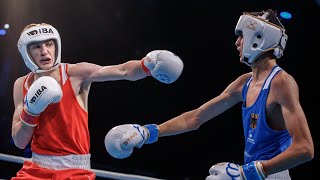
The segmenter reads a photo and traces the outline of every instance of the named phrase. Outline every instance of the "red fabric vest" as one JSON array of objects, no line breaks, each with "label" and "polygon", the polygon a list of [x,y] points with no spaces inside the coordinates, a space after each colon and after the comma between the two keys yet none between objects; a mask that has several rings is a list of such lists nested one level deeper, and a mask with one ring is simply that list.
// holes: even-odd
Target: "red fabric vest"
[{"label": "red fabric vest", "polygon": [[[90,142],[90,138],[88,126],[88,114],[79,104],[74,93],[68,73],[68,65],[63,63],[59,66],[60,74],[60,79],[63,95],[63,96],[60,102],[55,104],[50,104],[40,115],[40,120],[34,131],[31,146],[32,151],[39,154],[54,155],[85,154],[89,154]],[[24,80],[23,96],[25,96],[29,87],[27,80],[34,75],[30,72]]]}]

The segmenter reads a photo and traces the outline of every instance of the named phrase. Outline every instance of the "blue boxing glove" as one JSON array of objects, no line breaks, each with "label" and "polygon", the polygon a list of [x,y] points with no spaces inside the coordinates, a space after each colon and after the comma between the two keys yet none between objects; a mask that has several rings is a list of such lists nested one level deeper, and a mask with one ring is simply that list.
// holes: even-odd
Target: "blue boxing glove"
[{"label": "blue boxing glove", "polygon": [[142,126],[141,126],[137,124],[123,124],[125,125],[120,125],[113,128],[106,134],[105,139],[105,147],[108,153],[113,157],[119,159],[123,159],[129,157],[132,153],[134,148],[141,148],[143,144],[150,144],[156,142],[158,138],[158,126],[155,124],[149,124]]},{"label": "blue boxing glove", "polygon": [[253,162],[241,166],[237,164],[228,162],[224,162],[218,163],[212,166],[209,170],[209,176],[207,176],[205,180],[262,180],[266,179],[266,178],[261,162],[257,161],[253,161]]}]

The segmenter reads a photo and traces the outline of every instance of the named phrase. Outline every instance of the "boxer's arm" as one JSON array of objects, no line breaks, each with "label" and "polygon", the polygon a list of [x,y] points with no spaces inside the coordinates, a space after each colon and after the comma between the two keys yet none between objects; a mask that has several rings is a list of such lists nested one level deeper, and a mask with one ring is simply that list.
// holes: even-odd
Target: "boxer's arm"
[{"label": "boxer's arm", "polygon": [[[245,81],[243,76],[242,78],[238,79],[229,85],[223,93],[204,104],[198,108],[184,113],[165,122],[159,125],[153,124],[149,124],[142,127],[139,125],[122,125],[117,127],[110,130],[106,136],[105,141],[107,151],[114,157],[119,158],[125,158],[131,155],[134,147],[140,147],[144,144],[149,144],[153,143],[157,141],[159,137],[168,136],[179,134],[198,129],[200,125],[220,114],[234,105],[241,100],[241,84]],[[144,133],[138,133],[140,132],[146,132]]]},{"label": "boxer's arm", "polygon": [[62,96],[62,91],[60,86],[57,81],[53,78],[49,76],[42,76],[33,82],[33,83],[28,90],[26,96],[22,98],[23,94],[23,79],[19,79],[15,82],[14,87],[14,97],[15,111],[13,117],[13,122],[12,135],[16,146],[20,148],[24,148],[29,142],[31,138],[33,131],[32,127],[36,127],[39,121],[40,113],[44,111],[50,103],[57,103],[61,100]]},{"label": "boxer's arm", "polygon": [[69,70],[68,71],[70,76],[80,78],[83,82],[87,83],[96,82],[111,81],[122,80],[126,80],[135,81],[146,77],[148,74],[144,72],[141,66],[141,61],[139,60],[131,60],[124,63],[116,65],[102,66],[90,63],[84,62],[78,63],[70,66]]},{"label": "boxer's arm", "polygon": [[243,84],[248,76],[249,75],[244,75],[239,78],[233,82],[218,96],[214,98],[198,108],[197,109],[186,112],[181,115],[171,119],[159,125],[153,124],[148,124],[142,127],[139,125],[121,125],[114,128],[109,131],[106,136],[105,141],[106,148],[109,153],[114,157],[119,158],[125,158],[131,155],[132,151],[134,147],[140,147],[144,144],[149,144],[153,143],[157,141],[159,137],[174,135],[184,133],[192,130],[196,130],[202,124],[218,115],[231,107],[237,103],[241,101],[241,91]]},{"label": "boxer's arm", "polygon": [[116,65],[102,66],[90,63],[83,62],[70,66],[69,71],[69,75],[72,77],[76,77],[80,78],[83,82],[87,83],[96,82],[110,81],[121,80],[126,80],[135,81],[146,77],[147,76],[151,76],[163,83],[170,84],[177,80],[181,74],[183,69],[183,63],[181,59],[170,51],[162,50],[156,50],[150,52],[141,60],[131,60],[121,64]]},{"label": "boxer's arm", "polygon": [[159,125],[159,137],[168,136],[179,134],[198,129],[201,125],[212,119],[238,103],[242,100],[242,95],[241,93],[243,85],[246,81],[250,74],[244,74],[231,83],[221,94],[217,96],[195,109],[184,113],[165,122]]},{"label": "boxer's arm", "polygon": [[308,125],[306,117],[299,101],[299,89],[297,84],[293,77],[284,72],[280,72],[274,79],[272,82],[270,93],[273,93],[273,96],[277,97],[277,103],[281,105],[282,114],[284,118],[285,126],[292,138],[292,142],[290,146],[284,151],[270,160],[262,162],[268,175],[271,174],[288,169],[290,169],[308,161],[312,160],[314,157],[314,146],[313,141]]},{"label": "boxer's arm", "polygon": [[24,149],[30,141],[33,133],[34,127],[27,126],[26,124],[21,122],[20,120],[20,116],[23,110],[24,105],[23,100],[23,87],[22,89],[23,82],[23,78],[20,78],[16,80],[14,84],[13,95],[14,104],[15,108],[12,120],[12,137],[16,146],[21,149]]}]

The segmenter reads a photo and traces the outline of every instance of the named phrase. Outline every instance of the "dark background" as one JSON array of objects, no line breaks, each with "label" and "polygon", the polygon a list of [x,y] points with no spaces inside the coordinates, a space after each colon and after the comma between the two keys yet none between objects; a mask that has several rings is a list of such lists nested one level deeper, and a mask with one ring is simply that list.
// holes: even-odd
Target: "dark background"
[{"label": "dark background", "polygon": [[[280,11],[290,11],[294,18],[283,22],[289,37],[284,56],[277,63],[295,78],[300,88],[300,101],[305,111],[315,143],[315,159],[292,169],[291,174],[293,179],[311,179],[319,174],[315,169],[318,164],[319,146],[319,118],[318,103],[320,99],[318,91],[319,77],[318,69],[319,60],[318,56],[319,43],[320,7],[316,1],[308,1],[292,0],[288,1],[262,0],[215,1],[203,0],[85,0],[32,0],[28,1],[14,0],[0,0],[0,30],[6,22],[11,25],[5,36],[0,36],[0,116],[0,152],[20,156],[28,156],[29,151],[16,149],[11,140],[11,120],[14,108],[12,95],[13,83],[19,77],[29,72],[22,60],[16,46],[17,41],[24,26],[28,24],[45,22],[53,25],[60,33],[62,41],[62,62],[73,63],[84,61],[104,65],[119,64],[131,59],[141,59],[150,51],[157,49],[165,49],[176,53],[184,62],[184,71],[175,83],[168,85],[159,82],[150,77],[136,82],[122,81],[96,83],[92,84],[89,100],[89,124],[91,139],[92,168],[110,171],[156,177],[171,180],[198,180],[205,179],[211,166],[217,162],[228,161],[243,164],[243,141],[240,104],[203,125],[199,130],[175,136],[160,138],[156,144],[145,145],[140,149],[135,149],[133,155],[126,159],[113,159],[104,148],[104,135],[114,126],[127,123],[137,123],[143,125],[149,123],[161,123],[184,112],[198,107],[223,91],[227,85],[244,72],[250,71],[249,67],[239,62],[238,52],[234,44],[237,37],[234,33],[234,28],[242,11],[261,11],[270,8]],[[0,178],[10,179],[21,168],[21,164],[17,164],[0,161]]]}]

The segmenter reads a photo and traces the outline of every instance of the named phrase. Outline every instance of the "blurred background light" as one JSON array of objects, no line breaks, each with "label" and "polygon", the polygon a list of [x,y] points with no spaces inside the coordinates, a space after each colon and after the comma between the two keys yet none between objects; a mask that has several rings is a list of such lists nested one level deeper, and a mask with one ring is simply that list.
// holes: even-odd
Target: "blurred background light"
[{"label": "blurred background light", "polygon": [[4,27],[5,29],[9,29],[10,25],[9,24],[5,24]]},{"label": "blurred background light", "polygon": [[0,35],[4,36],[5,34],[6,36],[6,30],[4,29],[0,29]]},{"label": "blurred background light", "polygon": [[292,18],[292,14],[288,12],[282,11],[284,12],[280,12],[280,17],[284,19],[291,19]]}]

